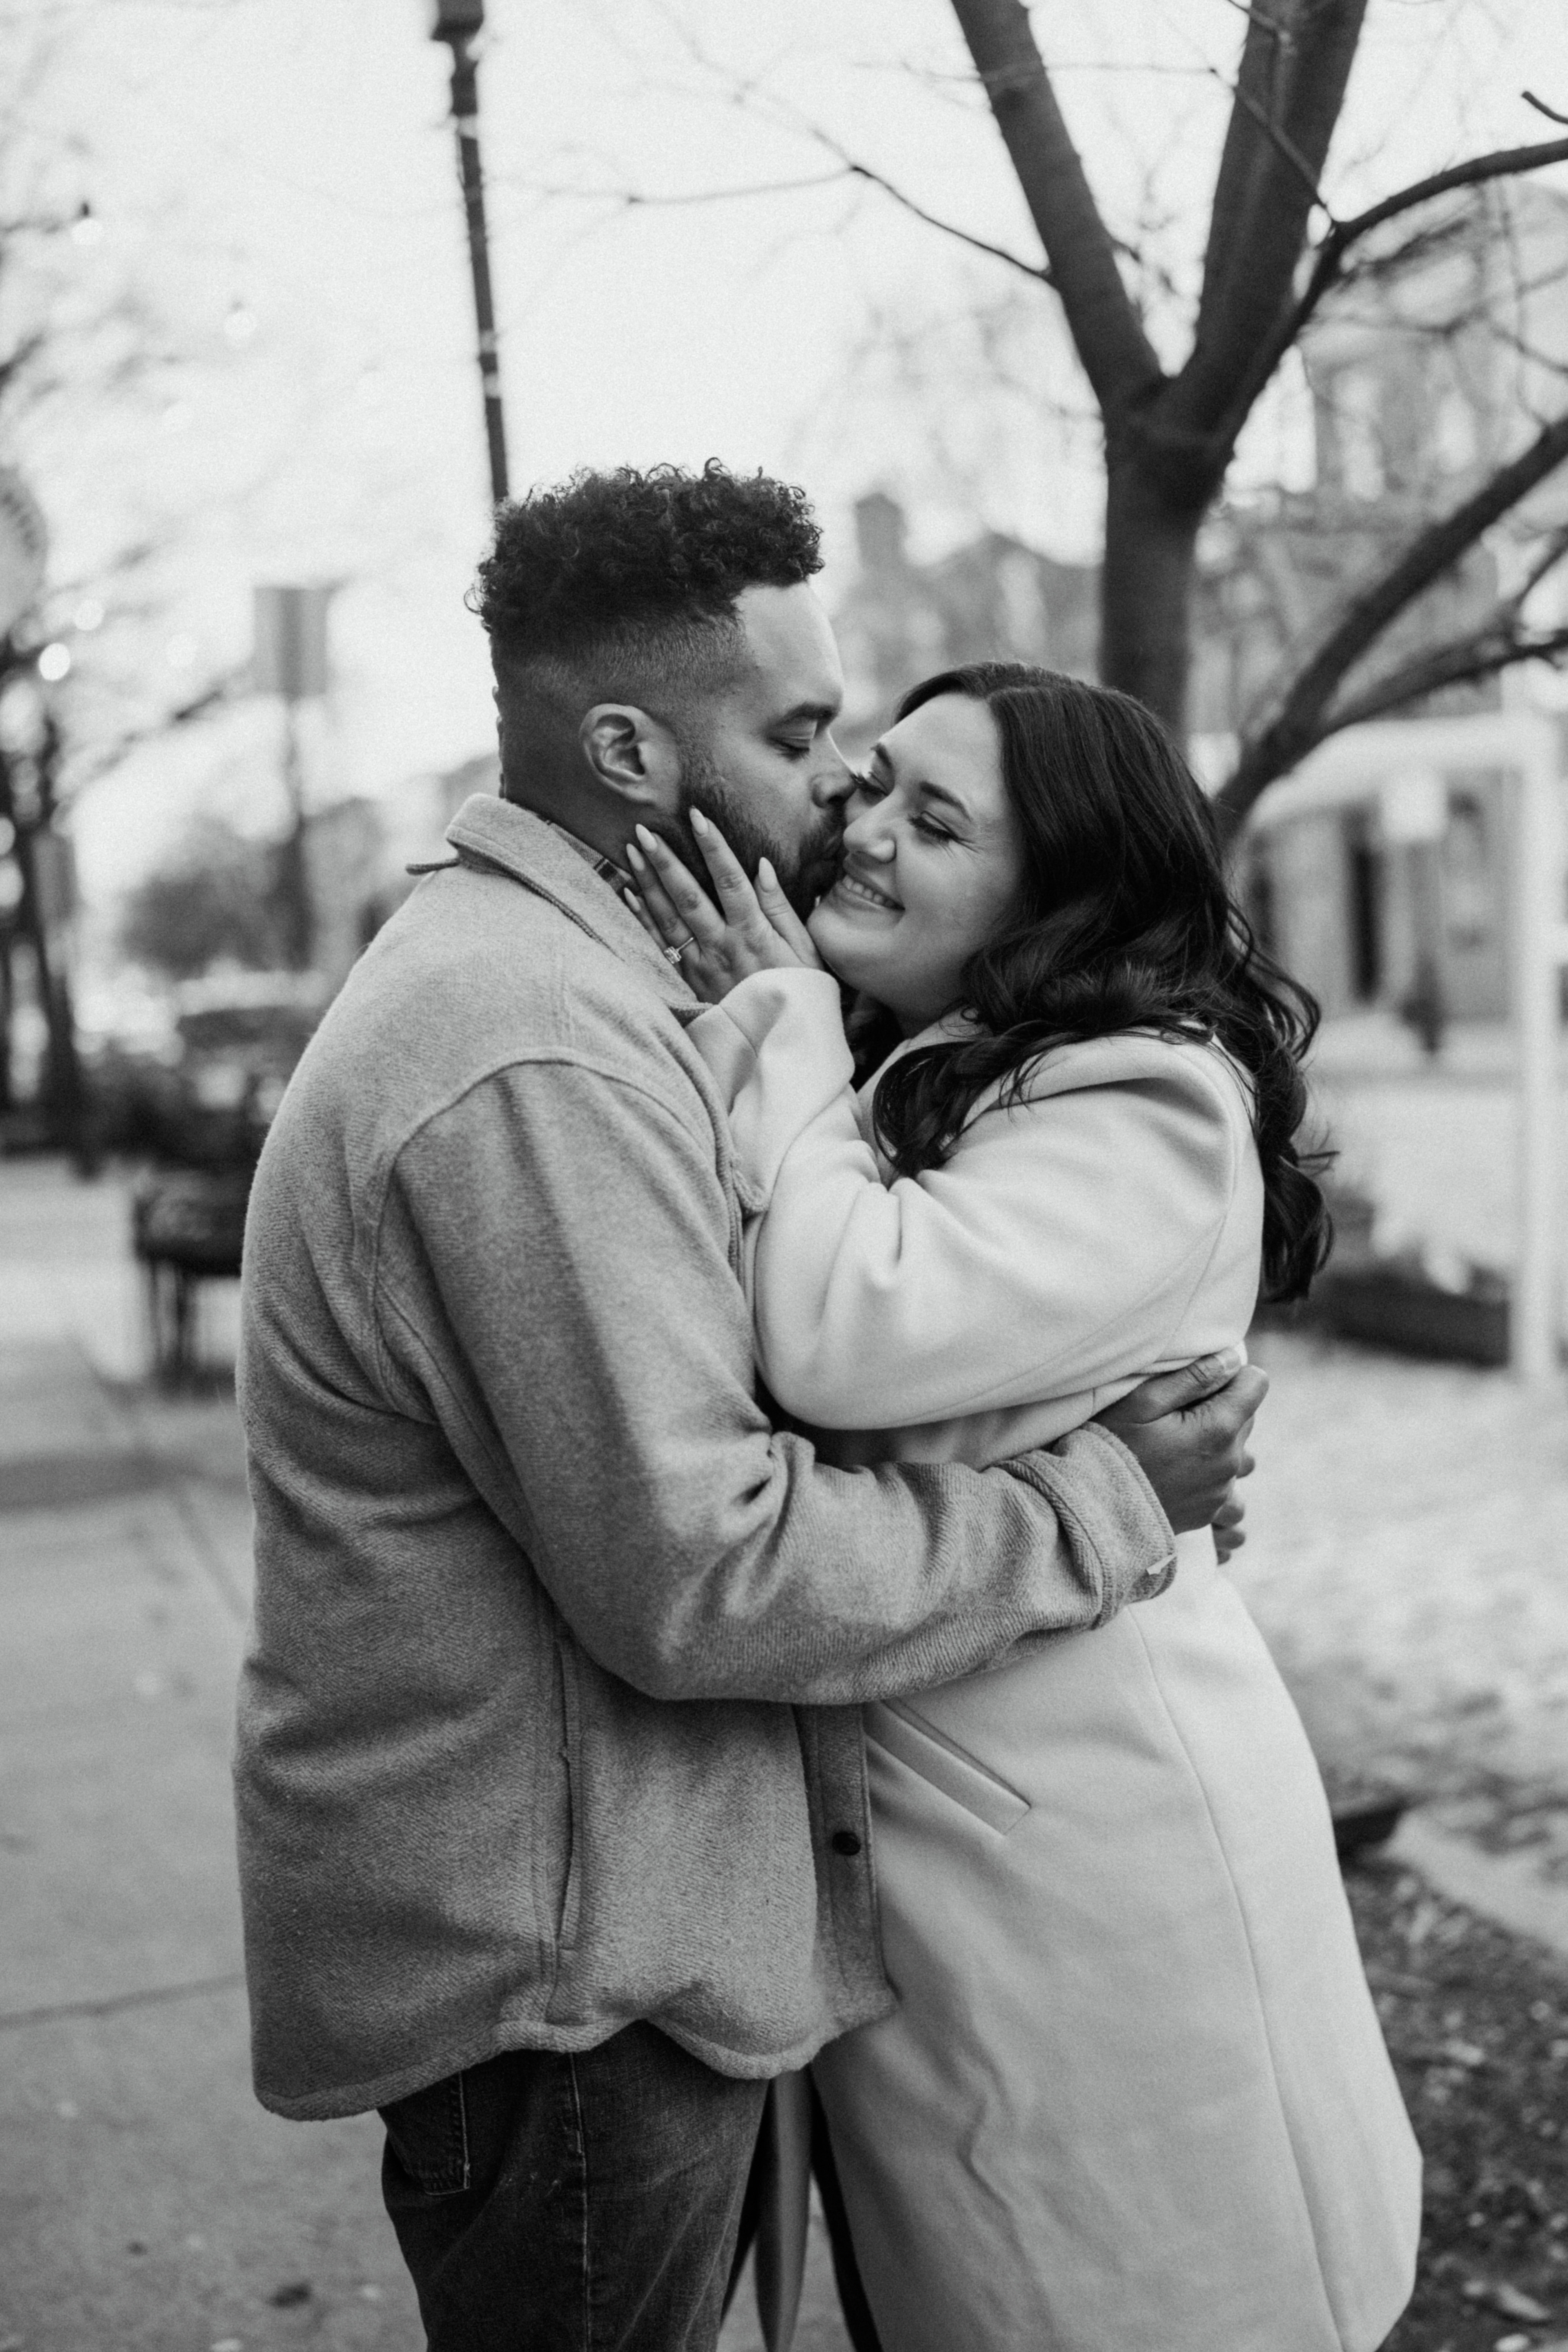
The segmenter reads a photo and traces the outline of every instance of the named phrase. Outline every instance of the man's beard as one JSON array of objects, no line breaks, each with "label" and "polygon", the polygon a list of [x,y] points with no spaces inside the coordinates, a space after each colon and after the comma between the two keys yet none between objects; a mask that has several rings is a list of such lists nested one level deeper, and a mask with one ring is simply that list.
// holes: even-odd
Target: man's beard
[{"label": "man's beard", "polygon": [[792,853],[757,823],[742,799],[726,782],[705,751],[683,744],[680,805],[676,814],[649,819],[650,828],[673,848],[710,898],[716,896],[709,869],[689,820],[693,805],[713,822],[753,884],[761,858],[769,858],[793,909],[804,920],[839,875],[843,823],[837,809],[824,810],[805,841]]}]

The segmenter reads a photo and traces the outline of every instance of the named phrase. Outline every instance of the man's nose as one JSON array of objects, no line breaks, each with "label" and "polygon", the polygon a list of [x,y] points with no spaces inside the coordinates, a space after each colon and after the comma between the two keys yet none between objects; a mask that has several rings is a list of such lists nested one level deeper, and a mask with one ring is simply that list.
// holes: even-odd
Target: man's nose
[{"label": "man's nose", "polygon": [[844,760],[831,736],[825,739],[822,757],[813,774],[811,791],[815,804],[823,808],[837,808],[854,793],[857,782],[856,773]]}]

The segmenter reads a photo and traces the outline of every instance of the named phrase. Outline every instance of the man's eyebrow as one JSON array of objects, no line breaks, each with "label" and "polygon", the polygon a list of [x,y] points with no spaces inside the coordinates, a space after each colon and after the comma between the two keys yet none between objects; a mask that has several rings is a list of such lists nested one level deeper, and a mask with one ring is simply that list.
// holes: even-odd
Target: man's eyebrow
[{"label": "man's eyebrow", "polygon": [[803,701],[769,722],[777,727],[799,720],[809,719],[815,723],[830,722],[837,719],[842,707],[841,702]]}]

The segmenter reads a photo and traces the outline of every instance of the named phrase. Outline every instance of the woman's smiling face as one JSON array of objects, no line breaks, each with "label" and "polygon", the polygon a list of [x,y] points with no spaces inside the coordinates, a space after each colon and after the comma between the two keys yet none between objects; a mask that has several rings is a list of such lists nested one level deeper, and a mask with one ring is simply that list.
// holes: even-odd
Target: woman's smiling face
[{"label": "woman's smiling face", "polygon": [[987,705],[966,696],[944,693],[900,719],[873,749],[868,778],[847,803],[842,874],[814,911],[809,928],[819,952],[837,976],[892,1011],[908,1035],[938,1019],[962,1001],[962,974],[971,956],[1005,925],[1021,898],[1024,869],[1023,840],[1003,779],[1000,740]]}]

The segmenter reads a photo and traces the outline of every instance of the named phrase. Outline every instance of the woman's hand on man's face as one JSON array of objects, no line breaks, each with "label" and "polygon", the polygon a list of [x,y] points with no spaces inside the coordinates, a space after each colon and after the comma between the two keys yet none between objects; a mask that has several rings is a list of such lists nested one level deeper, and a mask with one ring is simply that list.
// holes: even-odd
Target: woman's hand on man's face
[{"label": "woman's hand on man's face", "polygon": [[715,826],[694,809],[689,819],[720,900],[718,908],[673,850],[646,826],[637,827],[637,843],[626,845],[638,888],[626,894],[633,911],[700,998],[715,1003],[742,980],[763,969],[795,967],[824,968],[805,928],[790,905],[768,860],[762,861],[755,887]]}]

